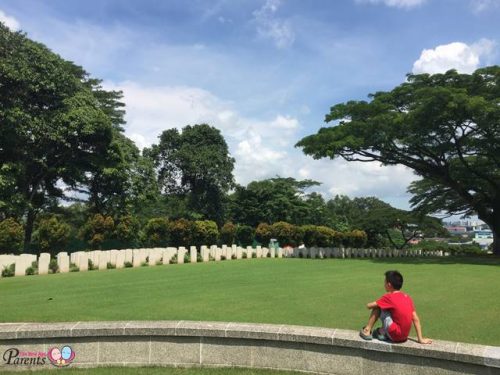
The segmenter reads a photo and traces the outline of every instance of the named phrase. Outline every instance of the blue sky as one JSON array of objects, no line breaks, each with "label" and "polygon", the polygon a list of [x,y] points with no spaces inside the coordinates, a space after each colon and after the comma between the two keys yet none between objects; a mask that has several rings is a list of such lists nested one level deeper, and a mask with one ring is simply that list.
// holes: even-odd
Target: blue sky
[{"label": "blue sky", "polygon": [[441,72],[451,68],[470,73],[478,67],[500,63],[500,0],[201,0],[186,1],[66,0],[0,0],[0,19],[13,29],[23,30],[33,39],[42,42],[63,57],[81,65],[94,76],[103,79],[106,88],[123,90],[127,107],[126,134],[141,147],[154,143],[160,132],[168,128],[206,122],[221,130],[236,161],[235,175],[238,183],[277,176],[314,179],[323,183],[319,189],[327,199],[338,193],[353,196],[376,196],[398,207],[408,208],[407,185],[416,177],[404,167],[382,167],[375,163],[347,163],[341,160],[314,160],[293,147],[302,136],[314,133],[324,124],[323,120],[331,105],[353,99],[365,99],[369,92],[390,89],[403,81],[409,72]]}]

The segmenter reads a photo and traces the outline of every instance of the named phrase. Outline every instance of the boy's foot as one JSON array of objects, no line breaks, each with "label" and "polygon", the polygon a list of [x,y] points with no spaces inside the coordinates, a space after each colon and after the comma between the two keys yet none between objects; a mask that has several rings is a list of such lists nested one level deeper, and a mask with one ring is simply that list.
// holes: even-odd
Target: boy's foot
[{"label": "boy's foot", "polygon": [[376,328],[373,332],[372,335],[372,337],[378,340],[383,341],[389,341],[387,336],[381,332],[380,328]]},{"label": "boy's foot", "polygon": [[363,327],[360,331],[359,333],[360,337],[364,339],[365,340],[372,340],[372,335],[371,335],[369,330],[366,330],[366,327]]}]

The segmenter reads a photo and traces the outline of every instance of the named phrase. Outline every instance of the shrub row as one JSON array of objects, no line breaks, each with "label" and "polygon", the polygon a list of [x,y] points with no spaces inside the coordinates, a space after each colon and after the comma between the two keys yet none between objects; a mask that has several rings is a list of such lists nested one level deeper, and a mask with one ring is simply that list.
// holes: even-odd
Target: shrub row
[{"label": "shrub row", "polygon": [[[219,228],[215,222],[206,220],[191,221],[184,219],[173,220],[163,217],[152,218],[141,227],[140,223],[131,216],[124,216],[115,220],[111,217],[97,214],[88,219],[85,224],[79,230],[75,230],[55,216],[45,218],[39,221],[34,236],[38,249],[43,252],[50,252],[54,254],[62,250],[76,250],[67,245],[72,237],[78,236],[87,248],[97,249],[116,248],[183,246],[196,246],[218,244],[249,246],[258,243],[267,246],[271,239],[276,239],[281,246],[297,246],[303,243],[307,246],[326,247],[338,246],[363,247],[366,243],[367,236],[364,231],[355,230],[347,232],[338,232],[329,227],[308,225],[304,226],[298,226],[283,222],[279,222],[272,224],[261,223],[255,228],[245,225],[240,225],[229,222]],[[23,226],[12,219],[8,219],[0,222],[0,252],[15,252],[20,250],[23,238]]]}]

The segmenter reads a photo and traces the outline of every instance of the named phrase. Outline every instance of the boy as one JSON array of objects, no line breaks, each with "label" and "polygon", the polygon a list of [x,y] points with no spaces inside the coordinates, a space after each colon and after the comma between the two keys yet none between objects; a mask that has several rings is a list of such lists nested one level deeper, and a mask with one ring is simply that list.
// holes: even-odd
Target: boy
[{"label": "boy", "polygon": [[[422,344],[431,344],[432,340],[423,337],[419,318],[414,308],[413,302],[410,296],[400,291],[403,284],[403,276],[397,271],[386,271],[384,286],[387,292],[379,300],[367,304],[367,308],[372,310],[368,323],[360,332],[360,336],[366,340],[370,340],[374,337],[380,340],[384,340],[394,342],[403,342],[407,340],[411,327],[412,321],[417,334],[418,342]],[[372,328],[379,317],[382,323],[382,327],[377,329],[372,333]]]}]

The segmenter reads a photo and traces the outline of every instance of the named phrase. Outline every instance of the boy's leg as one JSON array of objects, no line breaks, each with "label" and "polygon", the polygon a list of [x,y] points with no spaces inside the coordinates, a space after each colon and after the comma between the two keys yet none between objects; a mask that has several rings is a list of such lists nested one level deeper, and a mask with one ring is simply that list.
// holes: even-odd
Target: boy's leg
[{"label": "boy's leg", "polygon": [[363,329],[363,332],[368,335],[371,334],[373,327],[378,319],[379,319],[381,311],[379,307],[378,307],[371,309],[371,313],[367,324]]}]

